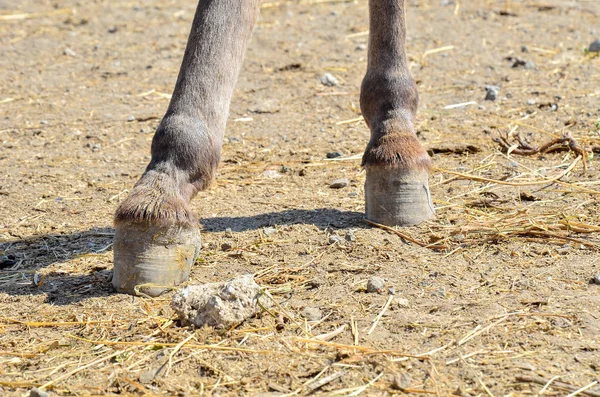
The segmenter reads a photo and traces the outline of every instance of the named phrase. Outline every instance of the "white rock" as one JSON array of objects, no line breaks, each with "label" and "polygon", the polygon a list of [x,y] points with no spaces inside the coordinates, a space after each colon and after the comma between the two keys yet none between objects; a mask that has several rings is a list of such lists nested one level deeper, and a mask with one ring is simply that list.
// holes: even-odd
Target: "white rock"
[{"label": "white rock", "polygon": [[178,315],[183,324],[198,327],[206,325],[218,328],[229,328],[238,324],[251,317],[260,311],[258,303],[260,288],[251,275],[244,275],[223,283],[212,283],[187,287],[179,291],[173,296],[172,307]]}]

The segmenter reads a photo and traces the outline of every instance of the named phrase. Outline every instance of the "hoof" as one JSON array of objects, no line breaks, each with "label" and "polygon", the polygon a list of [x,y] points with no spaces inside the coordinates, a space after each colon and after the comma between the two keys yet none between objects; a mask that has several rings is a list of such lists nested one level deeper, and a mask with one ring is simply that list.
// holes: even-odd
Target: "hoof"
[{"label": "hoof", "polygon": [[434,209],[431,199],[428,183],[428,172],[424,170],[408,170],[385,166],[366,166],[365,194],[366,204],[366,216],[368,220],[388,226],[409,226],[418,224],[435,217]]},{"label": "hoof", "polygon": [[113,285],[118,292],[134,295],[146,295],[154,297],[172,289],[189,278],[191,267],[198,255],[201,247],[200,232],[198,228],[194,228],[179,226],[167,226],[161,227],[126,223],[128,224],[117,224],[114,242],[114,262]]}]

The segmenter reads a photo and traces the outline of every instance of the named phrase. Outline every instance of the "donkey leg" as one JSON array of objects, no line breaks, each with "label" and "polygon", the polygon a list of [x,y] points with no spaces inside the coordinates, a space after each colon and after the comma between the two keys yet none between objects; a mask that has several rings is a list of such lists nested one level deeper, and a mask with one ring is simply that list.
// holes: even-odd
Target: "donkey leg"
[{"label": "donkey leg", "polygon": [[362,83],[360,101],[362,113],[371,131],[371,137],[363,157],[363,165],[366,170],[365,196],[367,219],[387,225],[407,226],[417,224],[434,217],[434,211],[428,186],[428,176],[431,166],[431,159],[416,138],[414,127],[414,120],[418,105],[418,94],[416,85],[410,73],[406,52],[406,32],[404,0],[369,0],[370,28],[367,71]]},{"label": "donkey leg", "polygon": [[169,107],[154,136],[151,148],[151,161],[128,197],[119,205],[115,215],[114,266],[113,284],[117,291],[132,294],[142,293],[155,296],[186,280],[200,249],[200,236],[198,221],[188,206],[191,199],[210,184],[219,160],[229,106],[246,48],[258,15],[259,0],[200,0],[196,12],[178,78]]}]

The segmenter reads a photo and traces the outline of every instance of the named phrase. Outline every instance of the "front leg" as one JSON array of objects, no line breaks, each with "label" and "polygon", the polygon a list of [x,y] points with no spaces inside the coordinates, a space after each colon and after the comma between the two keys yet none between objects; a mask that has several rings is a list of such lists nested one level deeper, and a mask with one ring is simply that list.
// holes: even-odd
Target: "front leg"
[{"label": "front leg", "polygon": [[363,165],[366,170],[365,197],[366,201],[366,215],[369,220],[386,225],[408,226],[418,224],[435,216],[428,185],[428,177],[431,166],[431,159],[416,138],[414,121],[418,105],[418,94],[416,85],[410,73],[406,52],[406,32],[404,0],[369,0],[370,28],[368,60],[368,69],[362,84],[360,101],[362,113],[371,131],[371,137],[363,157]]},{"label": "front leg", "polygon": [[152,158],[146,170],[130,194],[119,206],[115,215],[114,264],[113,284],[117,291],[132,294],[142,293],[155,296],[186,280],[200,249],[200,235],[198,222],[188,205],[197,192],[209,186],[218,165],[229,106],[247,45],[258,15],[259,0],[200,0],[196,12],[175,89],[169,107],[154,136],[152,143]]}]

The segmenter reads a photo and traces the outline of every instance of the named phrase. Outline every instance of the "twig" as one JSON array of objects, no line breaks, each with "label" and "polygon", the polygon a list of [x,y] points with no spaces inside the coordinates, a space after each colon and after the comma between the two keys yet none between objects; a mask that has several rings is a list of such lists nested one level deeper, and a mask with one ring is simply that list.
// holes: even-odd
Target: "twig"
[{"label": "twig", "polygon": [[345,371],[340,371],[333,374],[323,378],[310,384],[306,386],[306,394],[309,394],[327,384],[341,377],[345,374]]},{"label": "twig", "polygon": [[473,338],[487,331],[505,320],[509,317],[511,316],[507,315],[492,323],[485,327],[478,330],[478,331],[467,334],[464,338],[457,342],[457,345],[460,346],[464,344]]},{"label": "twig", "polygon": [[410,236],[395,229],[391,227],[374,222],[367,219],[363,219],[364,222],[370,225],[380,228],[389,232],[397,235],[403,239],[407,241],[411,242],[425,248],[436,249],[440,249],[440,250],[449,248],[445,245],[437,245],[427,244],[419,241]]},{"label": "twig", "polygon": [[438,171],[449,174],[454,175],[462,179],[473,180],[483,182],[493,183],[502,185],[517,186],[525,186],[547,184],[557,181],[567,175],[583,157],[578,156],[565,171],[557,176],[550,178],[541,180],[517,182],[509,181],[497,180],[481,177],[465,174],[441,168],[437,168]]},{"label": "twig", "polygon": [[172,360],[175,354],[188,342],[193,338],[194,338],[195,334],[193,332],[191,335],[186,338],[178,344],[175,347],[170,354],[168,360],[168,364],[167,369],[165,372],[165,377],[168,376],[172,366]]},{"label": "twig", "polygon": [[584,171],[587,171],[587,153],[578,144],[576,140],[568,133],[559,138],[556,138],[539,147],[535,147],[528,144],[521,139],[520,135],[516,134],[515,138],[518,143],[516,147],[508,142],[508,137],[501,136],[493,138],[493,141],[499,144],[508,154],[510,153],[525,156],[531,156],[537,154],[544,154],[555,148],[556,145],[568,144],[568,148],[582,158],[583,161]]},{"label": "twig", "polygon": [[106,356],[101,357],[91,361],[87,364],[77,368],[55,379],[50,381],[39,387],[39,389],[43,390],[54,384],[66,379],[75,374],[83,370],[98,364],[102,362],[110,359],[124,353],[133,348],[129,348],[131,349],[120,350]]},{"label": "twig", "polygon": [[348,395],[349,397],[352,396],[357,396],[359,395],[372,385],[383,376],[383,372],[382,372],[379,374],[374,378],[366,384],[356,389],[355,391]]},{"label": "twig", "polygon": [[367,331],[367,335],[369,335],[374,331],[380,320],[389,307],[393,299],[394,295],[390,293],[386,302],[381,311],[374,320],[372,325],[368,332]]},{"label": "twig", "polygon": [[314,339],[324,341],[328,341],[332,339],[336,336],[340,334],[345,330],[347,325],[343,324],[342,326],[331,332],[315,336]]},{"label": "twig", "polygon": [[[570,384],[564,382],[558,381],[554,381],[552,388],[558,388],[562,389],[576,393],[574,392],[592,397],[600,397],[600,392],[590,391],[588,387],[592,387],[598,382],[587,385],[583,388],[579,388]],[[534,383],[542,385],[546,385],[549,381],[541,377],[537,376],[517,376],[516,379],[517,382],[530,383]]]}]

